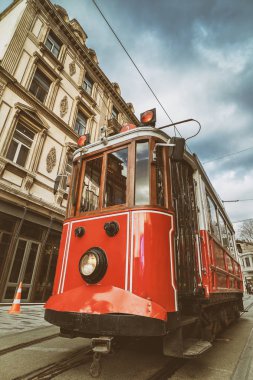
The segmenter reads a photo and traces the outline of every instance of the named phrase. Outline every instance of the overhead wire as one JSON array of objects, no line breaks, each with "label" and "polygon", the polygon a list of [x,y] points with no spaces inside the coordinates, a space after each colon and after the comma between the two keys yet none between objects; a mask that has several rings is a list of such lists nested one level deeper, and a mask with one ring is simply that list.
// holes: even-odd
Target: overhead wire
[{"label": "overhead wire", "polygon": [[250,147],[249,147],[245,149],[231,153],[217,157],[210,160],[204,162],[203,165],[204,165],[211,162],[222,159],[223,158],[224,158],[238,154],[249,150],[253,149],[253,146],[252,146]]},{"label": "overhead wire", "polygon": [[247,218],[249,219],[245,219],[237,221],[232,221],[233,224],[239,223],[247,221],[251,221],[252,220],[253,222],[253,218]]},{"label": "overhead wire", "polygon": [[[164,112],[171,122],[173,124],[174,124],[173,120],[171,118],[165,108],[152,88],[133,59],[127,50],[118,36],[107,19],[104,15],[102,11],[97,4],[95,0],[92,0],[93,3],[110,29],[121,46],[136,69],[153,95]],[[178,129],[174,126],[174,128],[178,133],[181,137],[183,137],[182,136]],[[190,152],[192,153],[188,145],[186,144]]]}]

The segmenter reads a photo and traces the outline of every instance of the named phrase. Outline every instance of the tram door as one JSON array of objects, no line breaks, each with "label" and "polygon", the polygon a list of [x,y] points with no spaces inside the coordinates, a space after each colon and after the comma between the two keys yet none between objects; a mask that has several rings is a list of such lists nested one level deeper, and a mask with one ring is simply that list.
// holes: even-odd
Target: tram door
[{"label": "tram door", "polygon": [[196,256],[196,243],[195,236],[197,229],[197,224],[195,198],[194,192],[193,171],[191,167],[186,162],[182,161],[178,162],[172,161],[172,177],[173,199],[176,216],[176,228],[175,243],[177,267],[177,279],[179,294],[182,297],[193,295],[196,290],[197,284]]},{"label": "tram door", "polygon": [[31,288],[33,277],[35,270],[39,249],[40,244],[34,241],[20,238],[17,243],[10,270],[8,277],[5,291],[4,296],[4,301],[9,301],[13,299],[17,288],[19,283],[22,281],[22,300],[26,300],[29,301],[29,295]]}]

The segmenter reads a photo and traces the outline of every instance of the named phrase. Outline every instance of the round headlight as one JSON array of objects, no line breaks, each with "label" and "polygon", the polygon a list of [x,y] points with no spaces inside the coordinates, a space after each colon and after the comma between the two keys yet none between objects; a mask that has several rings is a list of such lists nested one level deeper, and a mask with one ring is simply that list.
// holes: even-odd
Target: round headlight
[{"label": "round headlight", "polygon": [[80,271],[82,275],[88,276],[92,274],[95,270],[97,265],[97,261],[96,256],[92,253],[87,253],[81,258],[80,263]]},{"label": "round headlight", "polygon": [[92,248],[90,248],[81,258],[79,262],[79,270],[81,275],[86,282],[92,284],[92,283],[96,283],[102,279],[106,272],[107,266],[107,260],[105,252],[101,249],[96,247]]}]

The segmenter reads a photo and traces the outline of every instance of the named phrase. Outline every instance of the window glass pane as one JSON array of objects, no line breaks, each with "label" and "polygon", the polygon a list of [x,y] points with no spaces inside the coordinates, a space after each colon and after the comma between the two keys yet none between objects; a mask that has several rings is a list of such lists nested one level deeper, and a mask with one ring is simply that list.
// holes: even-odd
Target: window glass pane
[{"label": "window glass pane", "polygon": [[32,144],[32,140],[28,138],[18,131],[17,130],[14,134],[14,138],[28,147],[30,147]]},{"label": "window glass pane", "polygon": [[60,50],[61,46],[61,42],[58,39],[54,34],[50,32],[50,34],[48,36],[45,44],[48,49],[53,53],[55,57],[58,57]]},{"label": "window glass pane", "polygon": [[42,239],[43,227],[31,222],[25,221],[22,226],[20,233],[21,236],[24,237],[31,238],[31,239],[40,241]]},{"label": "window glass pane", "polygon": [[15,255],[15,258],[12,267],[11,273],[9,278],[9,282],[17,282],[19,279],[19,275],[25,251],[26,245],[27,242],[23,240],[19,240]]},{"label": "window glass pane", "polygon": [[102,163],[102,158],[96,158],[98,159],[91,160],[86,162],[85,174],[84,179],[82,194],[81,203],[81,207],[80,211],[83,212],[90,211],[98,209],[99,205],[100,183],[101,179]]},{"label": "window glass pane", "polygon": [[67,160],[65,170],[66,177],[63,177],[63,183],[62,187],[66,190],[68,190],[67,187],[68,177],[71,173],[72,172],[73,158],[73,154],[69,154],[67,158]]},{"label": "window glass pane", "polygon": [[128,161],[128,148],[125,148],[108,154],[107,159],[106,183],[105,190],[104,207],[108,207],[120,204],[125,204],[126,202],[127,183]]},{"label": "window glass pane", "polygon": [[[228,233],[228,239],[229,249],[231,253],[231,254],[235,255],[235,250],[233,241],[233,237],[231,232],[228,228],[227,235]],[[242,250],[240,245],[239,243],[240,249],[240,250],[238,249],[239,252],[242,253]]]},{"label": "window glass pane", "polygon": [[0,231],[0,276],[1,276],[4,266],[7,255],[11,240],[11,234],[8,234]]},{"label": "window glass pane", "polygon": [[136,147],[136,162],[135,185],[135,204],[140,205],[149,204],[149,142],[137,142]]},{"label": "window glass pane", "polygon": [[26,161],[28,156],[29,150],[26,146],[22,145],[21,144],[20,149],[16,162],[16,163],[21,166],[25,166]]},{"label": "window glass pane", "polygon": [[209,221],[210,229],[211,233],[213,233],[220,241],[220,236],[219,231],[217,217],[216,211],[216,207],[215,205],[209,196],[207,196],[207,202],[209,210]]},{"label": "window glass pane", "polygon": [[92,92],[93,82],[87,75],[84,80],[84,82],[83,87],[86,92],[87,92],[90,96]]},{"label": "window glass pane", "polygon": [[18,124],[16,128],[16,132],[17,131],[21,133],[27,137],[29,139],[33,140],[33,139],[35,135],[34,133],[25,127],[21,124]]},{"label": "window glass pane", "polygon": [[119,112],[113,107],[112,109],[111,118],[119,119],[118,118],[118,116]]},{"label": "window glass pane", "polygon": [[51,50],[53,46],[53,44],[48,38],[45,44],[50,51],[51,51]]},{"label": "window glass pane", "polygon": [[35,73],[33,80],[30,87],[29,91],[42,102],[44,102],[44,101],[49,90],[49,89],[51,82],[45,75],[38,70]]},{"label": "window glass pane", "polygon": [[79,183],[78,181],[79,177],[80,167],[80,160],[73,162],[72,175],[71,182],[71,186],[70,190],[71,196],[68,198],[69,200],[67,208],[67,213],[68,217],[73,216],[75,212],[75,208],[77,199],[77,187]]},{"label": "window glass pane", "polygon": [[7,219],[10,217],[4,213],[0,213],[0,229],[7,232],[12,232],[14,231],[15,223],[15,219],[9,218],[11,219]]},{"label": "window glass pane", "polygon": [[7,158],[12,161],[14,160],[14,158],[18,145],[18,143],[16,141],[12,140],[10,145],[9,148],[7,155]]},{"label": "window glass pane", "polygon": [[38,249],[38,244],[34,243],[32,243],[30,247],[30,250],[28,260],[26,265],[25,274],[24,272],[23,282],[30,285],[32,277],[34,269],[36,257]]},{"label": "window glass pane", "polygon": [[162,206],[164,206],[164,166],[162,152],[162,148],[161,150],[158,146],[157,148],[156,161],[156,183],[157,201],[157,205]]},{"label": "window glass pane", "polygon": [[85,134],[85,132],[87,121],[87,119],[80,111],[77,116],[75,127],[75,129],[74,129],[77,134],[81,136],[81,135]]},{"label": "window glass pane", "polygon": [[226,228],[225,222],[221,214],[219,212],[218,215],[220,229],[222,241],[222,245],[226,248],[228,249],[228,240]]}]

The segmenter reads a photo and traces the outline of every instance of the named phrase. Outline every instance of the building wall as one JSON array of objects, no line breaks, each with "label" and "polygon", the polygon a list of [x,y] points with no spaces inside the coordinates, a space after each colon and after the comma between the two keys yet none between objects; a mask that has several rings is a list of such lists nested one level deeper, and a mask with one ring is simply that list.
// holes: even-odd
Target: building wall
[{"label": "building wall", "polygon": [[[90,133],[91,142],[100,139],[100,127],[108,123],[111,134],[117,132],[121,123],[126,122],[139,123],[133,113],[133,106],[122,99],[118,84],[110,82],[99,66],[96,53],[85,45],[87,35],[77,20],[70,20],[66,11],[47,0],[16,0],[0,16],[0,192],[0,244],[3,248],[0,254],[1,275],[0,300],[7,301],[12,298],[19,281],[23,280],[23,298],[29,301],[41,301],[46,299],[51,291],[53,271],[59,243],[61,226],[64,218],[67,200],[66,180],[63,176],[55,195],[53,189],[56,176],[70,171],[69,165],[79,134]],[[116,117],[111,121],[112,109],[116,110]]]},{"label": "building wall", "polygon": [[241,266],[242,266],[242,270],[244,282],[245,287],[247,283],[251,284],[253,288],[253,243],[238,240],[236,243],[239,254]]}]

